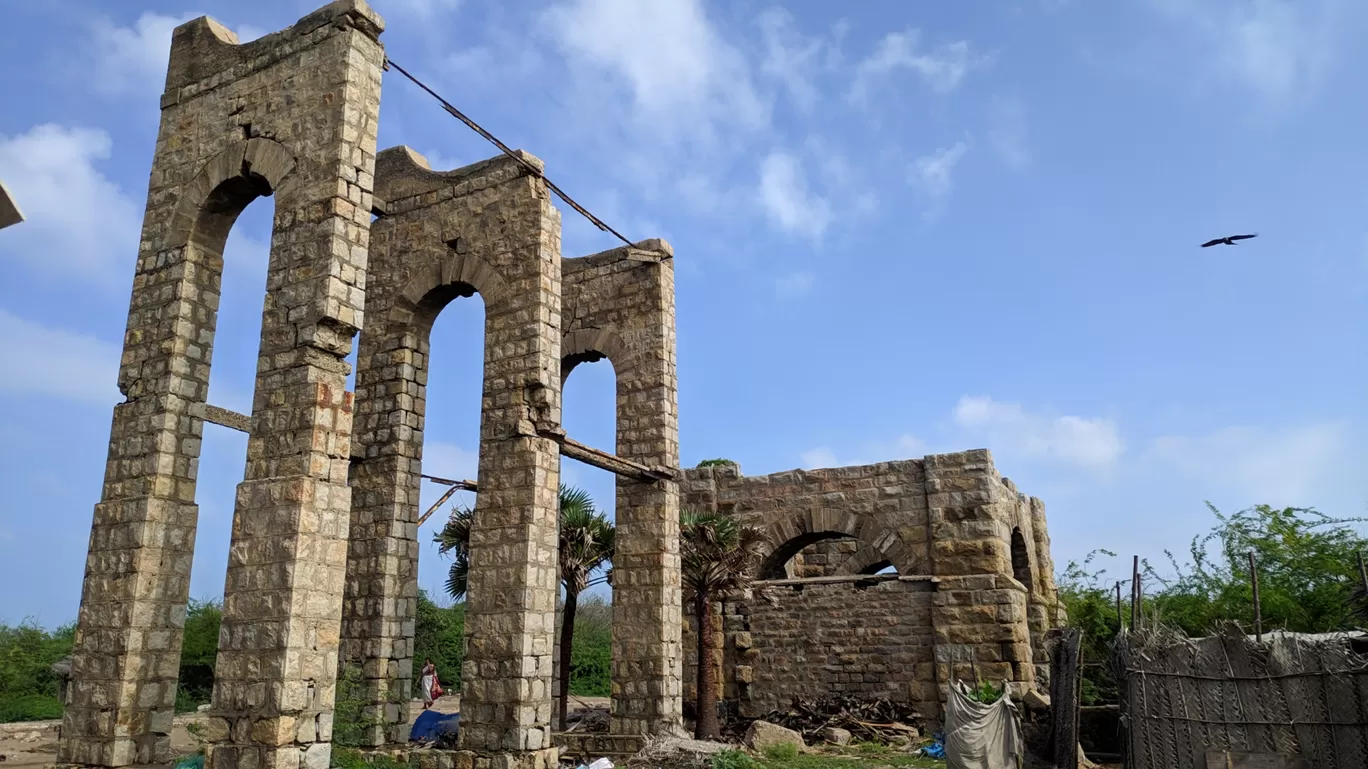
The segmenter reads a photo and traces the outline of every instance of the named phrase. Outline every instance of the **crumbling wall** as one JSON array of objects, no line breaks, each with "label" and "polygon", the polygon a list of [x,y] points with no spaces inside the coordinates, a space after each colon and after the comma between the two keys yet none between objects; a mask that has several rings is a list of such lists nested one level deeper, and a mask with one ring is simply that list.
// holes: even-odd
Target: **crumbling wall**
[{"label": "crumbling wall", "polygon": [[[767,533],[761,579],[799,581],[803,592],[779,597],[762,609],[758,599],[732,597],[720,602],[714,623],[724,634],[723,650],[716,659],[728,702],[746,710],[781,702],[797,688],[796,680],[766,678],[743,658],[756,654],[754,638],[764,636],[796,656],[802,639],[789,635],[793,619],[807,610],[806,631],[814,637],[868,621],[863,602],[879,598],[877,621],[931,641],[904,655],[921,655],[917,678],[905,680],[906,692],[889,688],[888,693],[918,704],[932,721],[941,715],[928,704],[943,700],[954,677],[1009,681],[1018,696],[1044,678],[1043,630],[1051,625],[1055,591],[1042,503],[1020,494],[998,474],[987,449],[856,467],[779,473],[747,478],[733,465],[686,470],[683,492],[685,506],[732,514]],[[856,595],[855,589],[801,581],[867,575],[889,564],[904,578],[931,578],[921,582],[880,582]],[[858,654],[822,662],[831,685],[863,684],[866,673]],[[691,700],[697,673],[695,629],[690,619],[685,625],[685,693]],[[902,590],[909,591],[905,605],[894,602]],[[883,585],[924,585],[921,590]]]}]

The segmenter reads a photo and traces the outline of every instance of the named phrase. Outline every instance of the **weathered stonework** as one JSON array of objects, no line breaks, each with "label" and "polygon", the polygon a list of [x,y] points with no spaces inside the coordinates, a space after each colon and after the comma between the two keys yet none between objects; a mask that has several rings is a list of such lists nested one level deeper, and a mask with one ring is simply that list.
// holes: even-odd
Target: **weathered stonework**
[{"label": "weathered stonework", "polygon": [[[617,381],[617,455],[650,467],[678,467],[679,455],[672,249],[664,241],[654,240],[564,262],[564,331],[562,377],[568,377],[576,364],[605,357],[613,364]],[[679,485],[669,481],[650,483],[620,476],[617,480],[612,642],[611,732],[615,734],[661,735],[681,729],[681,593],[679,567]]]},{"label": "weathered stonework", "polygon": [[[439,312],[453,299],[479,292],[485,303],[485,357],[477,504],[472,539],[467,628],[468,648],[463,674],[461,744],[479,753],[522,753],[549,748],[551,640],[558,583],[556,569],[558,446],[540,433],[560,425],[560,219],[543,181],[513,158],[501,157],[449,172],[434,172],[411,150],[401,147],[383,151],[377,164],[377,191],[383,213],[373,225],[367,308],[371,321],[362,333],[358,361],[353,511],[344,626],[344,661],[362,668],[372,718],[381,717],[369,743],[407,742],[417,576],[417,526],[430,330]],[[539,169],[541,161],[522,156]]]},{"label": "weathered stonework", "polygon": [[195,484],[203,421],[192,412],[207,396],[224,243],[239,212],[258,196],[274,196],[275,216],[245,479],[237,491],[208,756],[213,769],[314,769],[327,766],[350,495],[346,483],[352,400],[344,385],[352,338],[361,324],[382,54],[378,39],[384,22],[360,0],[341,0],[311,14],[291,28],[244,45],[218,23],[203,17],[175,29],[119,378],[125,401],[115,407],[104,488],[95,510],[59,755],[61,762],[108,767],[167,762],[196,521]]},{"label": "weathered stonework", "polygon": [[[952,677],[1006,680],[1020,693],[1044,682],[1043,631],[1063,620],[1058,610],[1042,502],[1018,493],[1013,483],[997,474],[987,449],[872,465],[745,477],[734,465],[685,470],[683,505],[731,514],[766,531],[760,595],[730,596],[713,620],[724,633],[724,654],[713,660],[724,683],[724,697],[747,716],[785,705],[792,696],[820,690],[875,696],[877,691],[917,704],[928,718],[940,717],[934,705],[943,701]],[[912,665],[912,672],[866,681],[872,658],[894,653]],[[684,631],[686,663],[685,696],[691,699],[696,672],[696,632],[690,617]],[[899,635],[918,642],[899,649],[868,629],[877,626],[902,627]],[[892,566],[901,580],[868,576]],[[804,633],[794,629],[803,616],[807,617]],[[794,585],[792,579],[827,579]],[[797,666],[803,673],[779,673]]]}]

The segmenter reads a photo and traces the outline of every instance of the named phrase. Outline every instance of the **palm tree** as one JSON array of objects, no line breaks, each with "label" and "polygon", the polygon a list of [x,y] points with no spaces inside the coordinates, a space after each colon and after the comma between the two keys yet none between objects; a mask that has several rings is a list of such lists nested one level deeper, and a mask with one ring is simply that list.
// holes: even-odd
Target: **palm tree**
[{"label": "palm tree", "polygon": [[[562,485],[559,491],[559,521],[558,554],[559,576],[565,595],[559,646],[561,674],[559,688],[558,719],[559,728],[565,730],[571,673],[574,625],[579,596],[591,586],[611,582],[611,561],[615,544],[615,527],[595,506],[587,491]],[[464,599],[468,588],[470,536],[474,512],[468,508],[454,508],[445,528],[435,537],[442,553],[453,553],[453,562],[448,573],[447,590],[457,600]],[[606,566],[605,573],[594,576],[594,572]]]},{"label": "palm tree", "polygon": [[695,739],[718,739],[720,732],[717,714],[718,682],[710,661],[720,644],[712,630],[711,609],[714,597],[725,592],[745,589],[751,584],[764,536],[761,530],[723,514],[685,510],[680,516],[681,577],[686,598],[692,598],[697,628],[697,691]]}]

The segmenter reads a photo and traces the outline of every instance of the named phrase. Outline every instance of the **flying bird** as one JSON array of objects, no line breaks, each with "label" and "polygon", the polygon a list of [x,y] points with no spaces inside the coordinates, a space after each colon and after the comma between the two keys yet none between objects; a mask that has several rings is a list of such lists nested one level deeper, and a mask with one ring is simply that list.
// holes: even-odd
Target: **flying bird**
[{"label": "flying bird", "polygon": [[1201,247],[1204,248],[1222,244],[1227,245],[1237,245],[1236,241],[1248,239],[1256,237],[1257,233],[1253,234],[1237,235],[1214,239],[1202,244]]}]

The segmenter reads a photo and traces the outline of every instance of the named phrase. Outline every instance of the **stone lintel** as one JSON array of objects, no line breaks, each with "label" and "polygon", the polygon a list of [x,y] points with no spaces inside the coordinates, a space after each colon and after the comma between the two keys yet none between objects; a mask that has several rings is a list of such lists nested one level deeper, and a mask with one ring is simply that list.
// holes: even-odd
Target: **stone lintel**
[{"label": "stone lintel", "polygon": [[250,434],[251,430],[251,420],[249,416],[227,409],[203,403],[196,403],[191,405],[189,412],[191,416],[199,418],[207,422]]}]

